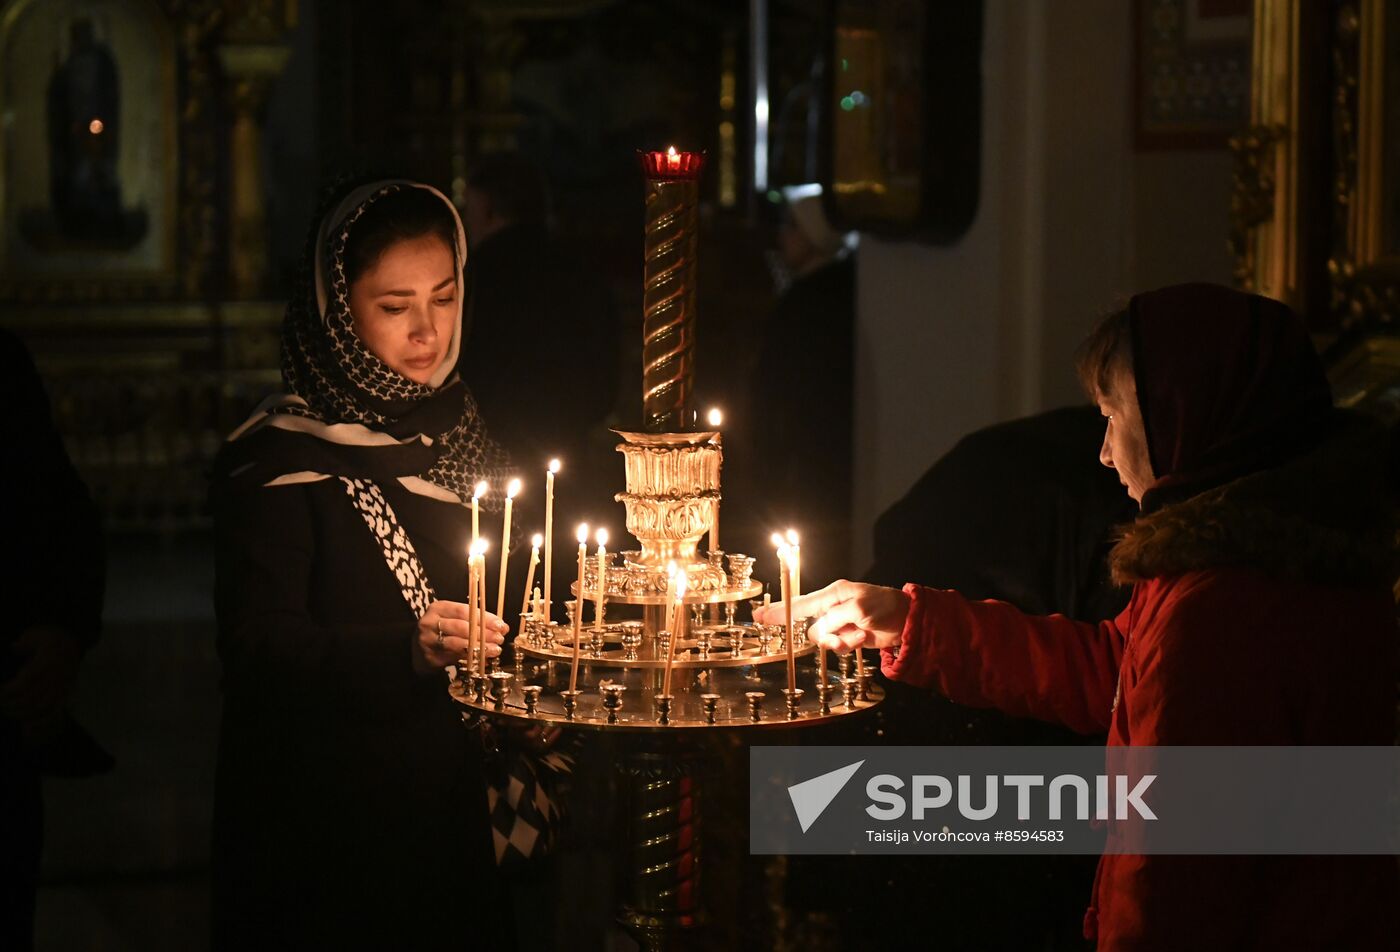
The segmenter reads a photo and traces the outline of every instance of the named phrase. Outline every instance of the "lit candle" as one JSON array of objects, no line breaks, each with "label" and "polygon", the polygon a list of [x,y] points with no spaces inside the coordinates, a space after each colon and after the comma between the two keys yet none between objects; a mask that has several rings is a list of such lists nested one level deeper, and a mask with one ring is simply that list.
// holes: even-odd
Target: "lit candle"
[{"label": "lit candle", "polygon": [[531,607],[531,596],[534,585],[535,572],[539,561],[540,549],[544,536],[536,533],[532,538],[532,548],[527,573],[527,579],[523,595],[521,611],[522,616],[529,612]]},{"label": "lit candle", "polygon": [[471,500],[472,520],[472,541],[473,545],[479,538],[479,499],[489,491],[489,484],[483,479],[475,484]]},{"label": "lit candle", "polygon": [[791,593],[791,567],[788,559],[789,551],[786,545],[780,545],[777,551],[778,558],[780,563],[781,597],[785,610],[785,629],[786,633],[788,686],[790,690],[795,690],[796,686],[794,632]]},{"label": "lit candle", "polygon": [[580,659],[581,627],[584,601],[583,597],[586,550],[589,528],[585,522],[579,525],[576,535],[579,543],[577,566],[577,590],[573,623],[573,649],[569,691],[576,690],[578,668]]},{"label": "lit candle", "polygon": [[670,631],[676,602],[676,587],[677,563],[673,560],[668,562],[667,573],[668,578],[665,608],[661,623],[664,630]]},{"label": "lit candle", "polygon": [[[482,544],[480,539],[473,541],[469,549],[468,636],[468,659],[470,670],[477,671],[477,632],[481,614],[480,593],[480,576],[483,563]],[[484,673],[484,648],[481,660],[483,667],[481,673]]]},{"label": "lit candle", "polygon": [[798,534],[792,529],[787,529],[786,539],[790,549],[789,555],[791,563],[793,598],[800,597],[802,593],[801,572],[801,553]]},{"label": "lit candle", "polygon": [[662,695],[669,696],[671,692],[672,670],[685,610],[683,600],[686,589],[686,576],[684,572],[677,572],[672,577],[668,592],[672,604],[666,620],[670,633],[663,679]]},{"label": "lit candle", "polygon": [[[719,540],[720,512],[720,499],[715,499],[713,506],[713,514],[709,542],[709,551],[721,551]],[[713,429],[718,430],[722,423],[722,412],[717,408],[711,408],[708,413],[708,424]],[[717,447],[722,447],[722,437],[718,433],[714,438],[714,442]]]},{"label": "lit candle", "polygon": [[684,600],[688,585],[688,578],[685,572],[678,572],[676,583],[676,593],[675,618],[672,627],[672,642],[678,644],[686,633],[688,624],[687,620],[688,612]]},{"label": "lit candle", "polygon": [[672,172],[679,171],[682,159],[673,145],[668,148],[666,156],[667,169]]},{"label": "lit candle", "polygon": [[468,613],[467,652],[466,663],[469,671],[475,673],[475,641],[476,587],[476,540],[472,540],[467,547],[468,588],[467,597]]},{"label": "lit candle", "polygon": [[548,625],[552,611],[552,591],[551,587],[552,575],[552,542],[553,534],[552,527],[555,474],[559,472],[562,463],[557,459],[551,459],[548,464],[546,482],[545,522],[544,535],[544,573],[543,592],[545,609],[544,622]]},{"label": "lit candle", "polygon": [[597,583],[595,594],[595,610],[594,631],[601,631],[604,625],[607,560],[606,544],[610,535],[605,528],[598,528],[595,537],[597,544],[597,564],[598,568]]},{"label": "lit candle", "polygon": [[474,573],[475,599],[476,609],[471,612],[470,639],[473,646],[473,653],[479,660],[479,673],[486,674],[488,669],[485,648],[484,623],[484,581],[485,567],[484,554],[478,554]]},{"label": "lit candle", "polygon": [[504,602],[509,558],[510,538],[513,498],[519,491],[521,487],[521,481],[517,478],[511,480],[507,485],[502,537],[502,552],[498,583],[497,616],[504,619]]}]

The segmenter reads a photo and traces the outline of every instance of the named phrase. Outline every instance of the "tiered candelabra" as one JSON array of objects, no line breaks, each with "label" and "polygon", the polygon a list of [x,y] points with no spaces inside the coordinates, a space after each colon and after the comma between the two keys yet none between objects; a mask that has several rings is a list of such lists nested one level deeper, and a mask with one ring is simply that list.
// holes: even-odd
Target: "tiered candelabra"
[{"label": "tiered candelabra", "polygon": [[695,205],[703,156],[674,152],[642,154],[647,183],[643,395],[644,418],[650,432],[620,432],[627,490],[615,497],[625,505],[627,529],[640,543],[636,551],[585,556],[583,537],[565,622],[553,621],[549,605],[539,603],[522,615],[510,671],[463,665],[450,691],[456,700],[477,713],[511,724],[552,723],[580,729],[620,732],[638,738],[622,771],[631,807],[633,878],[619,919],[650,948],[664,944],[666,935],[699,922],[696,744],[683,743],[717,730],[808,727],[867,711],[884,697],[863,666],[852,672],[849,656],[831,673],[806,636],[807,620],[796,618],[779,627],[739,621],[740,605],[758,601],[764,586],[753,578],[754,557],[698,547],[718,523],[722,446],[716,431],[690,431],[694,340]]}]

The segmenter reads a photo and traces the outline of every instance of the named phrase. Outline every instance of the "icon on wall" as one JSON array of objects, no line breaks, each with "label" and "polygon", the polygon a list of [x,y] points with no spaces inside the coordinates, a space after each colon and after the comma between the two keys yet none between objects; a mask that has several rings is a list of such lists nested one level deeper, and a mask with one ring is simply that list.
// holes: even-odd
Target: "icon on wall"
[{"label": "icon on wall", "polygon": [[154,0],[13,0],[0,8],[0,116],[4,117],[4,135],[0,142],[0,285],[41,284],[168,280],[174,274],[177,174],[174,35],[169,21]]}]

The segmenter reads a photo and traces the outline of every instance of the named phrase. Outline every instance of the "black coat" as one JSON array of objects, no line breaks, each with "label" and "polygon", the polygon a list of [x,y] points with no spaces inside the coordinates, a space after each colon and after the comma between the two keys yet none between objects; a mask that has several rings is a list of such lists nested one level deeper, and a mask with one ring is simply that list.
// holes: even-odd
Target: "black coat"
[{"label": "black coat", "polygon": [[[420,677],[410,664],[417,623],[378,547],[339,479],[272,488],[234,486],[236,478],[216,486],[217,565],[216,602],[224,700],[214,819],[213,924],[216,948],[326,947],[447,948],[467,945],[460,915],[489,924],[496,898],[479,740],[462,725],[441,673]],[[395,482],[381,487],[411,539],[439,598],[465,600],[465,545],[470,533],[469,510],[409,493]]]}]

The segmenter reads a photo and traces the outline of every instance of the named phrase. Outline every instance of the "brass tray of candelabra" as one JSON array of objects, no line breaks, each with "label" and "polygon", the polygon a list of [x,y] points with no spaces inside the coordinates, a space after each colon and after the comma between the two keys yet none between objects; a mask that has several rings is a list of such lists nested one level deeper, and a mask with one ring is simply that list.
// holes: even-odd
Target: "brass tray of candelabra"
[{"label": "brass tray of candelabra", "polygon": [[[697,624],[676,644],[670,693],[663,686],[668,638],[645,639],[640,622],[623,622],[598,629],[582,628],[576,694],[569,691],[573,651],[572,629],[552,625],[547,636],[535,622],[516,641],[512,668],[476,678],[464,667],[449,689],[458,703],[508,722],[544,722],[579,728],[636,731],[706,728],[788,728],[829,721],[875,707],[885,696],[873,679],[870,664],[856,672],[852,656],[843,656],[828,670],[824,688],[812,643],[793,650],[798,694],[788,692],[787,656],[782,627],[750,624],[715,626]],[[805,624],[795,626],[794,635],[805,640]],[[542,647],[539,642],[547,637],[553,643]]]}]

